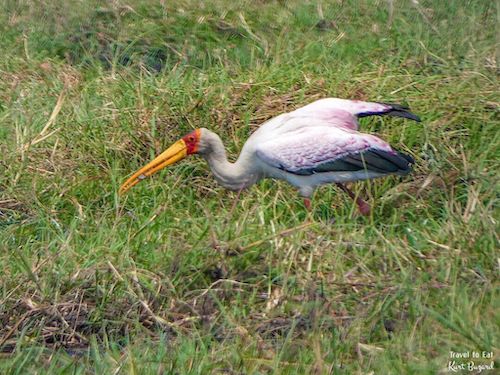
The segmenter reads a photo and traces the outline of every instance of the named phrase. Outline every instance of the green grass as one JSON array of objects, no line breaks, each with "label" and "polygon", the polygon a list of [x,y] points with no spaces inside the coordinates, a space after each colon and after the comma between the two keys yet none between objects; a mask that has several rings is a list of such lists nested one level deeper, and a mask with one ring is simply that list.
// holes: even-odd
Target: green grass
[{"label": "green grass", "polygon": [[[0,270],[0,373],[101,373],[243,374],[250,373],[438,373],[447,367],[451,352],[492,351],[498,369],[499,325],[498,273],[499,133],[498,55],[495,50],[495,27],[500,13],[498,1],[393,1],[249,1],[243,2],[147,1],[4,1],[0,4]],[[407,103],[424,120],[420,124],[393,118],[362,119],[362,130],[375,133],[416,158],[414,173],[404,178],[389,178],[354,185],[375,207],[370,218],[356,216],[353,203],[332,186],[323,187],[315,193],[311,222],[295,190],[286,183],[266,180],[238,196],[217,186],[202,158],[192,157],[133,188],[124,198],[116,190],[128,175],[191,129],[205,126],[221,135],[233,160],[248,137],[265,119],[327,96]]]}]

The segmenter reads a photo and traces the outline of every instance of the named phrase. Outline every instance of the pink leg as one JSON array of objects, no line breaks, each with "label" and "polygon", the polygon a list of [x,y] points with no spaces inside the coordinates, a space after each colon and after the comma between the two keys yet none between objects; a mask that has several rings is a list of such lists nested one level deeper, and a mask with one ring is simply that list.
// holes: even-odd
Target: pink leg
[{"label": "pink leg", "polygon": [[307,210],[307,211],[311,211],[311,202],[310,198],[308,198],[304,197],[303,200],[304,200],[304,204]]},{"label": "pink leg", "polygon": [[371,209],[369,204],[365,202],[362,198],[358,197],[356,197],[354,193],[344,185],[340,183],[337,183],[337,186],[342,190],[348,194],[356,203],[361,214],[367,217],[370,213]]}]

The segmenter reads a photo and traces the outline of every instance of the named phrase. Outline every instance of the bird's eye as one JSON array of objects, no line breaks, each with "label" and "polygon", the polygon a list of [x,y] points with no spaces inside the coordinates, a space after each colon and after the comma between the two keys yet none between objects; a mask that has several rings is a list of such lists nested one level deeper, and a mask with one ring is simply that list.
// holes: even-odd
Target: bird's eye
[{"label": "bird's eye", "polygon": [[195,140],[194,136],[189,136],[188,139],[190,142],[194,142]]}]

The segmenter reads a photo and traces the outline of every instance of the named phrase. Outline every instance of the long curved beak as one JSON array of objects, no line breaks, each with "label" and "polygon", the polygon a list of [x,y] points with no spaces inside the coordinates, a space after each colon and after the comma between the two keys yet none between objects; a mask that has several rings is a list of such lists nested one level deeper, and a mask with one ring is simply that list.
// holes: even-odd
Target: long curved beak
[{"label": "long curved beak", "polygon": [[181,160],[187,156],[187,147],[185,142],[181,139],[175,143],[149,163],[141,168],[122,184],[119,190],[119,194],[120,196],[142,180],[152,175],[162,169]]}]

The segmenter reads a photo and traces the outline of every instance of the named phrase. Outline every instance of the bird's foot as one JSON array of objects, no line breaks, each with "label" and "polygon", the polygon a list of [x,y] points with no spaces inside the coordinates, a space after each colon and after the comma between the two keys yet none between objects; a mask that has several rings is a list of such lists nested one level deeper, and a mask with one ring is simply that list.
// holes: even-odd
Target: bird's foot
[{"label": "bird's foot", "polygon": [[350,198],[354,200],[358,207],[359,212],[364,216],[369,216],[371,211],[371,209],[370,205],[361,198],[356,196],[351,190],[344,185],[340,183],[337,183],[337,186],[346,193],[350,196]]},{"label": "bird's foot", "polygon": [[371,211],[371,206],[361,198],[357,198],[356,201],[357,206],[358,204],[358,209],[360,213],[364,216],[369,216]]}]

